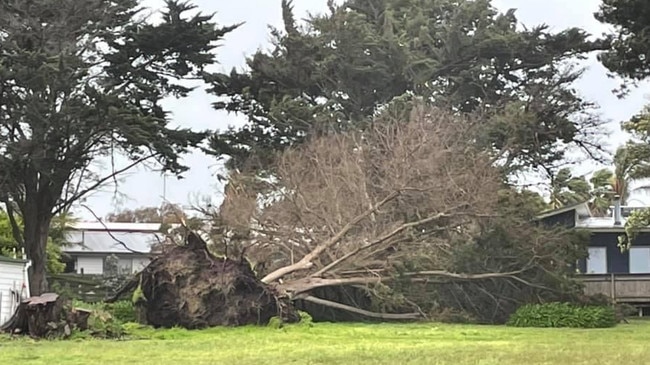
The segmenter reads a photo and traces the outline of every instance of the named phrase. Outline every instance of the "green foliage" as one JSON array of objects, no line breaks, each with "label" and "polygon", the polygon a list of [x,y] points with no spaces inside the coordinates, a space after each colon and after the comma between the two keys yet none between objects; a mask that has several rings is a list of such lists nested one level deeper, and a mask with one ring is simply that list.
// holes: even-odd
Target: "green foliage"
[{"label": "green foliage", "polygon": [[107,311],[100,309],[94,309],[92,312],[88,320],[88,332],[94,337],[110,339],[113,338],[122,338],[126,333],[123,327],[123,323],[113,316]]},{"label": "green foliage", "polygon": [[73,300],[73,307],[87,309],[110,315],[115,320],[121,323],[137,322],[137,318],[134,305],[129,301],[120,301],[113,303],[88,303],[77,300]]},{"label": "green foliage", "polygon": [[134,306],[130,301],[118,301],[118,302],[107,304],[105,306],[106,310],[117,320],[124,323],[129,322],[137,322],[137,318]]},{"label": "green foliage", "polygon": [[589,42],[584,31],[574,28],[554,33],[545,26],[521,28],[512,10],[502,15],[488,1],[450,0],[393,0],[375,1],[347,0],[337,6],[332,2],[328,13],[310,17],[304,26],[296,23],[290,1],[283,1],[284,30],[272,29],[274,48],[269,52],[259,51],[247,60],[248,71],[210,75],[211,93],[224,98],[214,104],[216,108],[244,114],[251,123],[242,128],[223,131],[211,139],[211,153],[230,156],[229,166],[266,168],[274,152],[304,141],[307,136],[368,126],[370,116],[397,98],[420,97],[461,112],[481,111],[485,116],[486,127],[481,142],[484,146],[508,154],[507,168],[538,166],[551,163],[563,157],[565,151],[558,143],[587,147],[594,136],[600,134],[600,123],[591,112],[593,106],[578,96],[571,84],[580,77],[581,71],[565,66],[599,45]]},{"label": "green foliage", "polygon": [[507,325],[517,327],[562,327],[585,328],[603,328],[616,326],[617,322],[615,310],[610,306],[582,306],[566,303],[555,302],[544,304],[531,304],[520,307],[510,318]]},{"label": "green foliage", "polygon": [[141,301],[147,301],[147,299],[142,290],[142,285],[141,287],[142,281],[142,276],[140,276],[140,280],[138,285],[134,291],[132,295],[131,301],[134,305]]},{"label": "green foliage", "polygon": [[350,364],[353,360],[356,365],[387,365],[400,364],[507,365],[536,364],[571,365],[596,364],[645,364],[650,356],[650,321],[636,321],[611,328],[592,331],[583,329],[523,328],[477,325],[451,325],[435,323],[396,324],[322,323],[313,328],[291,327],[280,333],[276,330],[263,327],[211,328],[202,330],[156,329],[128,324],[130,333],[125,341],[78,340],[74,341],[35,341],[31,339],[0,336],[0,364],[42,364],[53,363],[63,365],[96,364],[201,364],[278,365],[311,363],[316,364]]},{"label": "green foliage", "polygon": [[643,80],[650,75],[650,36],[647,31],[650,18],[650,3],[645,0],[603,0],[598,13],[595,15],[597,20],[613,27],[613,33],[608,35],[607,40],[611,44],[605,52],[599,55],[599,59],[608,70],[621,76],[634,80]]},{"label": "green foliage", "polygon": [[24,221],[23,239],[28,257],[33,258],[32,293],[37,294],[45,289],[45,263],[38,259],[44,257],[50,220],[105,182],[112,179],[121,166],[117,166],[105,175],[100,175],[92,165],[95,159],[118,155],[126,157],[135,166],[146,161],[155,162],[164,170],[180,174],[188,169],[180,163],[181,155],[202,141],[207,134],[173,126],[168,112],[160,104],[166,97],[185,97],[191,90],[184,81],[201,79],[205,68],[216,62],[215,49],[226,34],[238,26],[218,27],[209,16],[195,12],[196,7],[187,2],[167,0],[160,22],[150,23],[142,19],[141,0],[91,1],[63,0],[0,1],[0,118],[0,201],[9,209],[16,209]]},{"label": "green foliage", "polygon": [[641,229],[648,227],[650,224],[650,208],[645,208],[647,209],[635,210],[627,217],[625,224],[625,234],[618,236],[618,245],[622,252],[629,250]]},{"label": "green foliage", "polygon": [[300,319],[298,323],[299,325],[304,326],[310,327],[313,326],[313,320],[312,316],[308,313],[303,311],[298,311],[298,312]]},{"label": "green foliage", "polygon": [[499,191],[499,207],[508,207],[511,211],[528,218],[532,219],[542,212],[549,209],[551,207],[540,194],[526,189],[516,190],[510,187],[507,187]]},{"label": "green foliage", "polygon": [[589,200],[591,192],[591,187],[584,176],[573,176],[570,168],[564,168],[559,170],[551,180],[551,203],[552,208],[558,208],[564,206],[583,202]]},{"label": "green foliage", "polygon": [[[65,268],[65,264],[61,262],[61,248],[65,243],[62,231],[60,228],[63,222],[69,221],[69,218],[57,216],[52,222],[48,240],[48,245],[46,250],[47,260],[46,266],[47,272],[55,274],[63,272]],[[13,255],[15,249],[20,256],[20,251],[18,248],[18,244],[13,234],[12,227],[8,215],[5,211],[0,210],[0,255],[10,257],[14,256]],[[20,228],[23,228],[22,218],[16,216],[16,221]]]},{"label": "green foliage", "polygon": [[284,324],[281,318],[277,316],[275,316],[270,318],[268,323],[267,326],[271,328],[278,329],[282,328]]},{"label": "green foliage", "polygon": [[296,327],[294,326],[303,327],[313,327],[313,320],[312,316],[308,313],[304,311],[298,311],[299,319],[298,323],[287,323],[283,321],[281,317],[277,316],[271,317],[267,326],[268,327],[276,329],[284,328],[288,326]]}]

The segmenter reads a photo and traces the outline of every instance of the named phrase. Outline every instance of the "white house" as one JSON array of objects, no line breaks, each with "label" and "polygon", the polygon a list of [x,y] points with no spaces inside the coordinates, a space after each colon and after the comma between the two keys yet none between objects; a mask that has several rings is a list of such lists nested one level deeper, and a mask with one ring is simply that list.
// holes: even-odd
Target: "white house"
[{"label": "white house", "polygon": [[22,299],[30,297],[29,288],[29,284],[27,271],[30,265],[30,261],[17,259],[0,256],[0,325],[6,323],[14,313]]},{"label": "white house", "polygon": [[67,272],[75,272],[81,274],[87,274],[100,275],[105,273],[106,260],[112,256],[117,257],[119,272],[124,273],[137,273],[149,263],[153,247],[164,240],[164,236],[160,233],[161,223],[120,223],[80,222],[70,224],[66,233],[68,245],[61,248],[66,257]]}]

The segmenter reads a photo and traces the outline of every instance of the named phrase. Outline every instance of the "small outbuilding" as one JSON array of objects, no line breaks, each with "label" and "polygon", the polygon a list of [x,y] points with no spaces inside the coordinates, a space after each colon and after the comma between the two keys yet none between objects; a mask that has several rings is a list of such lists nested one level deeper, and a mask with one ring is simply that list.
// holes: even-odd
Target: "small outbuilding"
[{"label": "small outbuilding", "polygon": [[28,275],[28,269],[31,263],[27,260],[16,259],[0,256],[0,326],[4,324],[11,318],[21,301],[26,298],[30,297]]}]

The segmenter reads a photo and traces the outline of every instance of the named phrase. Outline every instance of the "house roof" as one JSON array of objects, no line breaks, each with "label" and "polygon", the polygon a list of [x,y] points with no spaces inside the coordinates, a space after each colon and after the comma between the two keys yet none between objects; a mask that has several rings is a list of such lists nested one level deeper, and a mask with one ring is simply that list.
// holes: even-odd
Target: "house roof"
[{"label": "house roof", "polygon": [[573,210],[575,210],[580,217],[591,217],[592,215],[591,211],[589,207],[588,201],[578,203],[569,205],[556,209],[549,210],[541,212],[537,217],[537,219],[542,219],[564,213]]},{"label": "house roof", "polygon": [[610,216],[606,216],[604,217],[590,217],[580,220],[576,222],[576,228],[584,228],[592,230],[605,229],[624,230],[626,218],[621,218],[620,224],[614,224],[614,219]]},{"label": "house roof", "polygon": [[0,262],[4,262],[20,264],[24,264],[28,262],[28,260],[18,259],[13,258],[5,256],[1,256],[0,254]]},{"label": "house roof", "polygon": [[165,239],[154,232],[105,231],[88,231],[70,231],[66,233],[66,239],[70,244],[62,248],[62,251],[66,253],[97,253],[120,254],[133,254],[133,251],[147,254],[151,252],[153,246]]},{"label": "house roof", "polygon": [[117,231],[144,232],[156,232],[160,231],[162,224],[160,223],[132,223],[110,222],[73,222],[67,225],[71,230],[94,231],[106,231],[108,230],[112,232]]}]

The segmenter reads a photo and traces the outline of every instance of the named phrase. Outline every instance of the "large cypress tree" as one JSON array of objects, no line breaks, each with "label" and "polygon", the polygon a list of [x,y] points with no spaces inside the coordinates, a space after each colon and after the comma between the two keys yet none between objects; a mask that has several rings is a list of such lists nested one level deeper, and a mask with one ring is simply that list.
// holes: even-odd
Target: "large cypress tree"
[{"label": "large cypress tree", "polygon": [[[178,156],[204,139],[205,135],[186,128],[171,128],[168,112],[161,107],[160,101],[167,96],[185,97],[190,90],[180,80],[201,77],[204,67],[215,62],[213,51],[217,42],[234,27],[219,28],[211,20],[211,16],[186,14],[194,8],[189,3],[167,0],[161,23],[154,25],[145,20],[138,0],[7,0],[0,3],[0,199],[5,205],[14,229],[14,238],[23,246],[32,262],[31,292],[35,295],[47,290],[45,256],[49,228],[52,218],[117,174],[145,161],[156,161],[167,171],[181,174],[185,169]],[[132,161],[129,167],[100,174],[89,165],[95,158],[122,154]]]},{"label": "large cypress tree", "polygon": [[593,112],[593,106],[578,95],[572,85],[582,72],[570,66],[571,61],[599,48],[599,44],[588,41],[585,31],[573,28],[554,33],[544,26],[520,29],[513,10],[500,14],[488,0],[348,0],[339,5],[329,4],[329,13],[310,17],[304,26],[295,21],[290,1],[283,1],[284,30],[273,29],[273,50],[256,52],[247,61],[249,70],[211,75],[212,92],[221,98],[214,107],[247,115],[249,123],[244,128],[227,130],[212,136],[211,150],[214,154],[231,156],[230,166],[234,167],[249,163],[264,170],[273,152],[301,142],[309,135],[362,127],[377,111],[396,98],[421,97],[461,113],[482,112],[486,125],[484,140],[479,141],[505,157],[506,164],[511,168],[549,166],[564,158],[567,149],[576,146],[589,153],[597,152],[600,144],[594,139],[601,131],[601,122]]}]

